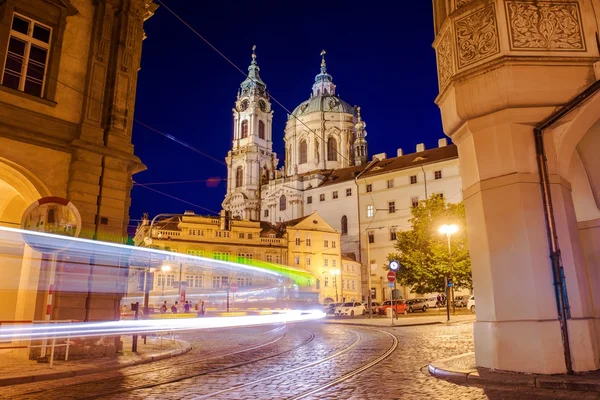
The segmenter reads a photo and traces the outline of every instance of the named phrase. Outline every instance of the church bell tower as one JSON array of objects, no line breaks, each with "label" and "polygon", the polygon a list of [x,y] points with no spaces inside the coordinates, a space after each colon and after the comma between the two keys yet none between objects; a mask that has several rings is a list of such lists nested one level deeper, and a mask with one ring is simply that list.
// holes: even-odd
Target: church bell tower
[{"label": "church bell tower", "polygon": [[247,78],[241,83],[233,113],[234,120],[232,149],[228,153],[226,160],[228,171],[227,194],[222,205],[224,210],[229,211],[233,218],[260,220],[260,187],[274,176],[278,160],[272,149],[272,123],[273,113],[266,85],[259,76],[260,69],[256,61],[256,46],[253,46],[252,60],[248,70]]}]

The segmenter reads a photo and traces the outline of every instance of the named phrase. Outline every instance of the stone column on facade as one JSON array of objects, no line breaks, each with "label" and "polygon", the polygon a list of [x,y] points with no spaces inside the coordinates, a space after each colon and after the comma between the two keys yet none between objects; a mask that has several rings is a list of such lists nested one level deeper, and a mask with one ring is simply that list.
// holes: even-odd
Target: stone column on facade
[{"label": "stone column on facade", "polygon": [[[436,101],[440,107],[445,131],[458,146],[473,272],[474,288],[477,300],[477,321],[474,325],[476,364],[482,367],[533,373],[562,373],[566,371],[556,302],[533,134],[533,127],[589,84],[592,61],[598,54],[585,43],[593,43],[592,11],[587,1],[551,2],[534,2],[521,0],[474,1],[462,0],[456,3],[457,9],[445,10],[445,2],[436,2],[436,22],[444,14],[445,22],[439,24],[435,43],[440,94]],[[597,333],[591,320],[590,294],[584,273],[576,220],[567,181],[554,173],[551,177],[555,213],[572,314],[568,324],[574,370],[583,371],[600,367]],[[541,20],[553,29],[541,30]]]}]

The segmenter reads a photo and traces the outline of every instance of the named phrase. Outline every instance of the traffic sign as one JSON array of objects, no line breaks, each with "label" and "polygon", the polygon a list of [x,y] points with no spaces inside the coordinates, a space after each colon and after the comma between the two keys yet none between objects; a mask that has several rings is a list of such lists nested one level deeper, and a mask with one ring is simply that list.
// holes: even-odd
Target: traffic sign
[{"label": "traffic sign", "polygon": [[392,282],[389,282],[388,285],[388,287],[392,288],[396,285]]},{"label": "traffic sign", "polygon": [[387,278],[389,282],[395,282],[396,278],[396,276],[395,272],[391,271],[389,271],[387,275]]},{"label": "traffic sign", "polygon": [[395,271],[397,271],[399,268],[399,262],[395,260],[391,260],[393,261],[390,261],[389,266],[390,270]]},{"label": "traffic sign", "polygon": [[237,282],[231,282],[229,286],[229,290],[233,293],[237,292],[238,290],[238,286]]}]

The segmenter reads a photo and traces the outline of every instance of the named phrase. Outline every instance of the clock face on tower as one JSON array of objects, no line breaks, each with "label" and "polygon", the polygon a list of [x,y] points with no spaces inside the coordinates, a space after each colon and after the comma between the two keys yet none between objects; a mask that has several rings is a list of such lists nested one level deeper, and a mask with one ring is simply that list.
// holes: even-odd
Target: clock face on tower
[{"label": "clock face on tower", "polygon": [[259,107],[261,111],[266,112],[267,105],[266,104],[263,100],[260,100],[259,103]]},{"label": "clock face on tower", "polygon": [[240,104],[239,109],[240,107],[240,111],[244,111],[247,110],[248,106],[249,105],[248,100],[243,100]]}]

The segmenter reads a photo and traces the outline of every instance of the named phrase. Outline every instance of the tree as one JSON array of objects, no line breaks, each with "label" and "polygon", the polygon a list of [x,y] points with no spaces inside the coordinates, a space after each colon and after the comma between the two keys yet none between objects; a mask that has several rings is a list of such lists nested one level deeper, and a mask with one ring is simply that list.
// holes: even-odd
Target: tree
[{"label": "tree", "polygon": [[463,202],[457,204],[447,203],[441,196],[433,195],[430,199],[421,201],[419,205],[411,210],[412,217],[409,221],[412,226],[410,230],[398,232],[395,247],[397,251],[388,256],[389,260],[395,259],[402,265],[397,273],[397,280],[402,286],[411,287],[411,291],[419,294],[445,292],[445,285],[444,278],[450,275],[448,246],[447,237],[439,232],[439,227],[445,224],[455,224],[459,227],[458,232],[451,236],[451,256],[454,287],[472,289],[471,263],[468,248],[465,211]]}]

